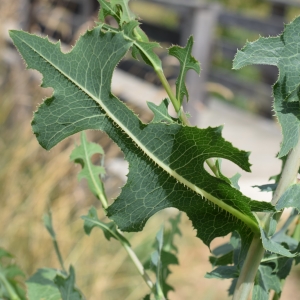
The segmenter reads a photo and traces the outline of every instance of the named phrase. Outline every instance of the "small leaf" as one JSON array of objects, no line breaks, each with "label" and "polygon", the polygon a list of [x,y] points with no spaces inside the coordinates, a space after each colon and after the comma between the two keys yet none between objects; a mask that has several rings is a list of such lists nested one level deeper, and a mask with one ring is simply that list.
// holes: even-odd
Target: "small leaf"
[{"label": "small leaf", "polygon": [[181,236],[182,234],[180,230],[179,225],[181,217],[181,212],[180,214],[179,212],[175,218],[170,218],[169,221],[171,228],[169,229],[165,229],[164,236],[164,241],[163,250],[168,252],[173,251],[176,253],[178,253],[178,249],[176,245],[174,243],[174,239],[176,235],[177,235]]},{"label": "small leaf", "polygon": [[117,9],[118,6],[121,7],[120,14],[120,19],[119,24],[122,25],[123,23],[127,23],[135,19],[136,17],[132,12],[129,7],[129,1],[131,0],[110,0],[110,2],[111,6],[115,9]]},{"label": "small leaf", "polygon": [[233,263],[233,251],[230,252],[222,256],[218,257],[211,256],[210,255],[209,260],[213,267],[218,266],[225,266]]},{"label": "small leaf", "polygon": [[235,290],[238,279],[236,278],[234,279],[233,279],[230,286],[228,290],[228,295],[231,296],[233,295]]},{"label": "small leaf", "polygon": [[237,173],[233,176],[234,177],[229,178],[231,182],[231,185],[238,190],[240,190],[240,186],[239,186],[238,182],[241,176],[241,174]]},{"label": "small leaf", "polygon": [[25,276],[24,272],[16,265],[12,264],[8,266],[7,266],[2,270],[4,275],[9,279],[12,280],[17,276],[25,277]]},{"label": "small leaf", "polygon": [[13,258],[14,256],[10,253],[4,249],[2,248],[0,248],[0,259],[4,257]]},{"label": "small leaf", "polygon": [[56,237],[56,236],[52,223],[52,217],[50,209],[48,213],[49,214],[44,214],[43,219],[44,225],[52,238],[53,239],[57,238]]},{"label": "small leaf", "polygon": [[271,184],[267,184],[258,186],[259,185],[252,186],[258,188],[259,188],[261,192],[271,192],[275,191],[275,190],[277,186],[277,184],[275,183]]},{"label": "small leaf", "polygon": [[226,254],[232,251],[234,248],[231,243],[226,243],[224,244],[219,246],[213,250],[212,249],[212,254],[214,254],[216,256],[221,256]]},{"label": "small leaf", "polygon": [[209,279],[213,278],[226,279],[234,278],[238,278],[239,274],[238,270],[237,270],[236,266],[219,266],[211,272],[210,273],[206,273],[205,278],[209,278]]},{"label": "small leaf", "polygon": [[256,275],[254,283],[253,291],[252,296],[252,300],[268,300],[269,298],[269,293],[265,283],[263,279],[263,275],[261,274],[261,270],[259,269]]},{"label": "small leaf", "polygon": [[261,233],[262,241],[264,249],[273,253],[279,254],[286,257],[294,257],[298,254],[295,254],[291,252],[283,246],[271,238],[273,237],[268,237],[264,230],[261,228],[260,227]]},{"label": "small leaf", "polygon": [[123,31],[126,37],[127,38],[132,41],[133,45],[132,46],[132,54],[133,58],[137,59],[141,57],[145,63],[153,67],[153,68],[162,70],[162,66],[160,58],[156,54],[153,49],[155,48],[159,48],[161,47],[159,43],[154,42],[150,42],[142,38],[138,39],[135,33],[135,29],[139,28],[139,22],[135,20],[125,24],[122,28]]},{"label": "small leaf", "polygon": [[260,265],[259,270],[264,283],[268,291],[272,289],[273,290],[277,293],[280,293],[281,291],[280,286],[281,288],[281,285],[280,280],[276,274],[274,274],[272,268],[269,266]]},{"label": "small leaf", "polygon": [[[151,269],[156,275],[156,296],[158,296],[160,291],[164,296],[167,296],[168,292],[175,289],[167,283],[168,276],[171,274],[169,267],[171,264],[178,265],[178,260],[175,254],[169,251],[173,251],[177,252],[177,248],[173,245],[173,239],[176,234],[181,234],[177,226],[180,220],[180,213],[175,219],[171,219],[172,229],[165,234],[163,228],[160,229],[156,236],[156,241],[155,243],[156,251],[152,253],[151,258],[151,262],[147,261],[144,265],[146,269]],[[170,241],[165,242],[164,239],[165,235]]]},{"label": "small leaf", "polygon": [[120,12],[118,8],[112,6],[111,2],[109,2],[105,0],[98,0],[98,1],[100,5],[100,9],[98,17],[100,21],[105,22],[105,18],[108,16],[110,16],[114,17],[117,22],[120,23]]},{"label": "small leaf", "polygon": [[154,117],[151,122],[153,123],[157,123],[164,122],[167,124],[170,124],[178,122],[178,119],[173,118],[169,115],[168,110],[168,108],[170,101],[169,99],[164,99],[158,106],[151,102],[147,102],[148,107],[150,108],[154,115]]},{"label": "small leaf", "polygon": [[80,180],[84,178],[87,180],[89,188],[98,199],[103,192],[103,187],[101,179],[100,181],[100,176],[105,174],[105,169],[101,166],[95,166],[91,161],[91,157],[95,154],[99,154],[104,155],[104,151],[100,145],[94,143],[90,143],[87,141],[86,136],[83,131],[81,134],[81,145],[76,147],[71,154],[70,159],[82,166],[82,169],[78,175],[78,179]]},{"label": "small leaf", "polygon": [[117,240],[121,240],[127,244],[130,245],[128,241],[123,235],[118,232],[115,222],[105,223],[101,221],[100,221],[97,215],[97,211],[95,207],[91,207],[87,216],[83,216],[81,217],[84,221],[84,229],[86,234],[89,235],[94,227],[96,227],[100,228],[103,232],[107,240],[110,240],[110,238],[113,238]]},{"label": "small leaf", "polygon": [[180,72],[178,77],[176,81],[176,97],[180,102],[181,106],[183,102],[183,98],[186,97],[187,102],[189,99],[189,97],[187,89],[185,83],[185,79],[187,71],[192,69],[193,70],[199,74],[200,74],[200,65],[198,61],[192,56],[193,38],[192,35],[188,40],[186,47],[174,46],[172,46],[169,50],[169,55],[171,55],[175,57],[179,60],[180,64]]},{"label": "small leaf", "polygon": [[242,175],[238,173],[233,176],[234,177],[229,178],[224,175],[221,170],[222,159],[218,158],[215,163],[215,165],[217,169],[219,175],[219,179],[220,178],[231,185],[232,186],[238,190],[240,190],[240,188],[238,184],[238,180],[239,180],[241,176]]},{"label": "small leaf", "polygon": [[64,277],[60,275],[56,275],[55,279],[54,277],[54,282],[55,284],[58,288],[60,292],[62,299],[63,300],[79,300],[83,299],[83,297],[81,293],[75,286],[75,273],[74,269],[71,265],[69,269],[69,274],[67,278]]},{"label": "small leaf", "polygon": [[56,276],[62,272],[54,269],[47,268],[43,268],[45,269],[40,269],[34,274],[26,281],[28,299],[33,300],[61,300],[61,295],[58,288],[53,281]]},{"label": "small leaf", "polygon": [[276,208],[277,210],[281,210],[284,208],[292,207],[298,210],[299,214],[300,212],[300,185],[298,184],[294,184],[288,188],[280,198],[277,204],[276,203]]}]

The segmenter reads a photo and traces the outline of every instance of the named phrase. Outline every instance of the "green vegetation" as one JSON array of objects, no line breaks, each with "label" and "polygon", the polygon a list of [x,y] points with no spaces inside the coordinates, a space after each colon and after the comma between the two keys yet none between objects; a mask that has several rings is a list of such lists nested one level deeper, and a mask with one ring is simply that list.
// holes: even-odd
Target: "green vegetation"
[{"label": "green vegetation", "polygon": [[[201,129],[190,126],[187,116],[182,107],[183,102],[188,100],[188,93],[185,83],[185,77],[188,70],[199,72],[199,64],[191,55],[192,37],[185,47],[172,46],[167,52],[179,60],[180,72],[176,82],[176,93],[174,94],[164,74],[160,60],[153,50],[158,44],[150,41],[140,28],[135,15],[130,11],[127,0],[100,1],[99,25],[82,36],[71,51],[65,54],[61,52],[59,43],[53,44],[49,40],[21,31],[11,31],[10,36],[30,69],[38,70],[43,76],[42,87],[51,87],[55,92],[38,107],[32,122],[33,131],[41,146],[48,150],[75,133],[90,129],[103,131],[119,146],[129,164],[128,178],[119,195],[111,205],[105,191],[103,182],[105,171],[103,167],[104,151],[99,145],[88,142],[83,132],[81,136],[81,145],[76,147],[70,158],[83,167],[78,178],[87,180],[90,190],[100,201],[104,213],[111,221],[99,219],[97,208],[90,208],[88,214],[83,216],[85,233],[89,235],[100,228],[107,240],[116,240],[124,249],[148,287],[148,292],[144,299],[167,299],[173,287],[169,284],[170,265],[178,264],[178,250],[174,243],[174,238],[182,233],[178,227],[180,216],[171,219],[168,230],[161,228],[156,235],[154,250],[144,267],[123,231],[135,232],[143,230],[150,217],[163,209],[173,207],[185,213],[190,219],[198,237],[209,247],[215,238],[231,235],[230,241],[214,250],[209,260],[214,268],[206,277],[210,278],[233,279],[228,295],[233,295],[233,300],[247,300],[252,290],[252,299],[267,300],[272,290],[274,300],[280,298],[283,286],[293,264],[298,264],[300,244],[299,229],[299,189],[296,180],[300,164],[299,80],[297,75],[300,63],[300,55],[297,51],[300,40],[300,16],[287,26],[280,36],[272,38],[260,38],[254,42],[250,42],[236,55],[233,66],[236,70],[250,64],[268,64],[277,66],[280,71],[279,77],[273,88],[274,96],[274,110],[282,129],[283,139],[278,157],[284,161],[281,175],[276,177],[276,184],[268,187],[274,189],[272,203],[260,202],[248,198],[239,191],[238,184],[239,173],[229,179],[223,175],[221,168],[221,158],[228,159],[246,171],[250,171],[249,153],[236,148],[222,137],[222,127]],[[123,103],[111,93],[110,85],[113,72],[117,64],[129,52],[134,57],[153,67],[168,95],[159,106],[147,103],[155,117],[146,125]],[[83,294],[76,285],[74,268],[70,265],[67,269],[57,240],[50,213],[44,219],[45,226],[50,234],[58,260],[60,270],[49,268],[40,269],[26,281],[29,299],[39,299],[42,292],[45,299],[84,299]],[[282,225],[278,225],[283,209],[293,208],[287,221]],[[112,16],[118,24],[118,28],[112,27],[104,22],[107,16]],[[174,118],[168,114],[168,107],[172,104],[178,117]],[[95,165],[91,159],[95,154],[101,157],[101,165]],[[211,175],[204,168],[205,163],[211,169]],[[149,262],[154,276],[148,274]],[[80,273],[80,268],[76,268],[76,273]],[[3,285],[8,294],[7,285]]]}]

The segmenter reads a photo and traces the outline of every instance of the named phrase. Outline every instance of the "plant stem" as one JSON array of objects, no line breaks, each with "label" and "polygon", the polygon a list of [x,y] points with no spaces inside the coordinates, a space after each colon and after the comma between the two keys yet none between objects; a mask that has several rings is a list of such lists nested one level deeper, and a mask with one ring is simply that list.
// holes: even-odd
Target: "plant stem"
[{"label": "plant stem", "polygon": [[[143,279],[150,289],[152,291],[154,287],[154,285],[149,276],[145,270],[143,266],[133,250],[128,244],[121,240],[119,240],[127,252],[129,256],[133,262]],[[121,234],[122,234],[122,232],[118,230]]]},{"label": "plant stem", "polygon": [[215,175],[217,177],[219,177],[220,176],[217,168],[213,159],[207,159],[206,162],[207,164]]},{"label": "plant stem", "polygon": [[65,269],[61,253],[59,249],[59,248],[56,238],[53,238],[52,236],[52,240],[56,254],[57,256],[62,269],[64,271],[67,273],[66,269]]},{"label": "plant stem", "polygon": [[237,283],[233,297],[233,300],[247,300],[252,289],[255,276],[259,266],[262,258],[264,254],[264,249],[261,241],[260,236],[255,236],[253,239],[247,254],[247,256],[243,266],[239,277]]},{"label": "plant stem", "polygon": [[[114,235],[124,248],[128,254],[132,261],[136,267],[139,273],[147,285],[150,289],[152,291],[154,287],[154,285],[149,276],[145,270],[142,264],[133,250],[130,246],[129,242],[126,243],[126,242],[117,235]],[[102,181],[101,182],[101,187],[99,187],[98,192],[99,190],[98,196],[102,203],[103,207],[105,211],[106,212],[108,205],[107,197],[106,196]],[[118,229],[116,230],[122,235],[123,235],[122,231]]]},{"label": "plant stem", "polygon": [[175,95],[174,95],[172,90],[164,74],[162,69],[154,66],[153,67],[162,84],[170,99],[173,105],[176,112],[179,113],[181,108],[180,102],[178,100]]},{"label": "plant stem", "polygon": [[297,145],[292,149],[288,155],[285,165],[283,170],[277,187],[274,193],[273,199],[272,200],[272,204],[275,206],[279,200],[281,196],[292,183],[293,183],[297,176],[299,170],[300,160],[300,135],[299,138]]},{"label": "plant stem", "polygon": [[0,273],[0,283],[1,281],[4,287],[5,287],[6,291],[8,294],[11,300],[21,300],[19,296],[18,296],[13,288],[4,275]]},{"label": "plant stem", "polygon": [[[255,236],[252,241],[239,277],[233,297],[233,300],[247,300],[251,291],[256,274],[257,271],[264,254],[264,249],[259,236]],[[282,195],[294,181],[298,173],[299,168],[300,164],[300,136],[297,144],[290,152],[288,156],[281,176],[277,187],[274,193],[273,198],[271,203],[274,205],[277,203]],[[272,214],[267,214],[264,220],[264,226],[268,226]]]}]

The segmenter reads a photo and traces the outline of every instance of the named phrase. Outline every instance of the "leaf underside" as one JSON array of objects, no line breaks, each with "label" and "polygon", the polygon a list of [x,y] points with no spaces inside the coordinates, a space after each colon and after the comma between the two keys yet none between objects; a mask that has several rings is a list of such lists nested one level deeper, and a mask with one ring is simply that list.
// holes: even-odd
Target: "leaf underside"
[{"label": "leaf underside", "polygon": [[[108,216],[114,220],[123,231],[140,231],[153,214],[165,208],[174,207],[187,213],[197,231],[197,236],[208,245],[216,237],[225,235],[235,230],[239,231],[242,237],[249,238],[252,234],[252,230],[241,221],[225,210],[229,207],[243,216],[256,228],[257,222],[251,211],[252,204],[256,211],[269,209],[270,205],[251,200],[222,180],[209,175],[204,168],[205,160],[212,157],[218,157],[230,160],[249,172],[248,153],[235,148],[221,137],[221,128],[199,129],[195,127],[185,127],[179,124],[152,123],[147,125],[142,123],[137,116],[113,95],[111,94],[110,87],[113,70],[132,45],[131,41],[125,39],[123,33],[101,32],[101,27],[97,27],[81,37],[70,53],[62,54],[59,43],[53,44],[49,40],[20,31],[10,31],[11,38],[30,68],[35,69],[43,74],[42,87],[54,87],[53,96],[45,100],[34,115],[32,123],[33,130],[40,144],[46,149],[50,149],[63,139],[77,132],[88,129],[96,129],[106,132],[121,149],[129,163],[128,179],[120,195],[108,209]],[[217,200],[215,205],[202,196],[203,192]]]},{"label": "leaf underside", "polygon": [[297,143],[299,138],[300,128],[300,109],[299,105],[300,87],[300,53],[299,49],[300,39],[300,18],[298,17],[288,25],[286,25],[283,33],[277,37],[265,38],[260,38],[256,41],[247,43],[245,47],[240,51],[238,51],[233,64],[235,70],[250,64],[264,64],[277,66],[279,70],[279,76],[277,81],[273,87],[274,103],[274,111],[282,127],[283,139],[278,157],[284,157]]}]

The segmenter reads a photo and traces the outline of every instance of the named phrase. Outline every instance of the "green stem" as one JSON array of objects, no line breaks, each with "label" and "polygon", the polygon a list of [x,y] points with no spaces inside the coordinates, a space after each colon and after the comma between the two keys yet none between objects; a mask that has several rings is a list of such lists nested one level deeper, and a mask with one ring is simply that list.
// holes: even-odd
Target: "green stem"
[{"label": "green stem", "polygon": [[255,236],[253,239],[247,254],[247,256],[243,266],[239,277],[237,283],[233,297],[233,300],[247,300],[252,289],[255,276],[259,266],[264,254],[264,249],[261,241],[260,236]]},{"label": "green stem", "polygon": [[275,206],[279,200],[281,196],[294,181],[296,178],[299,170],[300,160],[300,136],[297,144],[289,153],[284,167],[277,187],[275,191],[273,196],[272,203]]},{"label": "green stem", "polygon": [[59,249],[59,248],[56,238],[53,238],[52,236],[52,240],[56,254],[58,258],[60,264],[63,271],[67,272],[64,266],[64,265],[61,253]]},{"label": "green stem", "polygon": [[[126,243],[123,241],[119,239],[120,242],[127,252],[132,261],[136,267],[139,273],[151,291],[153,291],[154,285],[149,276],[145,270],[142,264],[131,247]],[[121,233],[120,230],[119,232]]]},{"label": "green stem", "polygon": [[[247,300],[251,291],[256,274],[259,266],[264,254],[264,249],[260,237],[255,236],[252,241],[243,266],[237,283],[233,298],[233,300]],[[273,195],[272,204],[276,205],[282,195],[294,181],[298,173],[299,168],[300,164],[300,134],[299,139],[297,144],[290,152],[288,156],[280,179],[277,187]],[[269,223],[272,214],[267,214],[266,218],[264,218],[264,224],[267,226]]]},{"label": "green stem", "polygon": [[215,175],[216,177],[220,177],[219,171],[218,170],[215,164],[215,161],[212,159],[207,159],[206,162],[207,164]]},{"label": "green stem", "polygon": [[176,112],[179,113],[181,107],[180,103],[176,97],[173,93],[173,92],[164,74],[162,69],[157,67],[153,66],[154,69],[163,86],[169,97],[173,105]]},{"label": "green stem", "polygon": [[[149,276],[145,270],[142,264],[133,250],[130,246],[129,242],[128,242],[118,237],[120,236],[116,235],[112,232],[111,232],[124,248],[128,254],[132,261],[136,267],[139,273],[152,292],[154,285]],[[106,211],[108,204],[107,198],[105,192],[102,181],[101,182],[101,187],[98,188],[99,194],[98,192],[98,196],[102,203],[104,210]],[[120,234],[123,235],[122,231],[118,229],[117,229]]]},{"label": "green stem", "polygon": [[19,296],[18,296],[13,288],[4,275],[0,273],[0,282],[2,282],[9,296],[9,299],[12,300],[21,300]]}]

